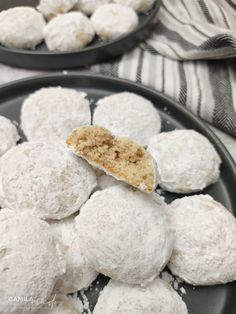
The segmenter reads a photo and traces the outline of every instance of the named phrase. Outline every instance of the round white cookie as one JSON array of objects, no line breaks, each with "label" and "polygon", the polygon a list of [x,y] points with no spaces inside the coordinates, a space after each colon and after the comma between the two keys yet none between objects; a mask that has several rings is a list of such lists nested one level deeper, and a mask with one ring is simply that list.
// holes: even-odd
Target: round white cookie
[{"label": "round white cookie", "polygon": [[43,88],[30,95],[24,102],[21,111],[21,126],[26,136],[30,141],[53,136],[56,136],[63,140],[65,140],[70,132],[76,127],[91,124],[91,114],[89,102],[85,97],[87,95],[72,89],[57,87],[50,87],[48,88]]},{"label": "round white cookie", "polygon": [[43,41],[43,30],[46,24],[44,20],[42,15],[33,8],[29,7],[16,7],[0,12],[0,43],[5,46],[11,48],[33,49],[39,44]]},{"label": "round white cookie", "polygon": [[90,267],[85,259],[85,257],[81,254],[77,239],[77,233],[75,225],[75,220],[74,216],[65,219],[57,222],[52,222],[50,223],[54,236],[56,240],[59,244],[62,252],[66,261],[66,273],[60,276],[55,286],[54,291],[56,293],[66,294],[75,292],[79,290],[87,288],[95,279],[98,275],[98,273]]},{"label": "round white cookie", "polygon": [[165,204],[159,196],[155,195],[146,195],[141,192],[132,190],[120,185],[94,193],[92,196],[82,208],[80,214],[76,219],[79,245],[83,253],[93,268],[115,280],[122,281],[126,283],[135,284],[146,285],[156,277],[164,267],[170,258],[173,246],[173,239],[170,231],[168,218]]},{"label": "round white cookie", "polygon": [[94,29],[90,19],[80,12],[70,12],[70,13],[59,15],[50,21],[44,29],[44,35],[46,44],[49,50],[54,51],[60,51],[64,52],[77,50],[82,48],[89,44],[93,39],[95,35]]},{"label": "round white cookie", "polygon": [[[97,186],[98,190],[103,190],[108,188],[114,186],[121,184],[125,184],[124,183],[116,179],[112,176],[104,173],[100,176],[97,176]],[[1,196],[1,191],[0,194]]]},{"label": "round white cookie", "polygon": [[19,139],[20,138],[15,125],[8,119],[2,116],[0,116],[0,157],[4,155],[10,148],[14,147]]},{"label": "round white cookie", "polygon": [[138,26],[138,17],[135,11],[127,6],[123,6],[118,4],[108,4],[99,7],[94,13],[91,18],[91,20],[94,26],[95,31],[102,40],[107,41],[113,40],[121,36],[131,32],[135,30]]},{"label": "round white cookie", "polygon": [[[27,212],[17,213],[5,209],[0,212],[0,275],[1,287],[0,291],[1,309],[1,313],[18,314],[24,310],[24,314],[30,314],[35,313],[37,309],[36,305],[40,306],[46,302],[50,296],[58,275],[59,276],[65,272],[65,263],[55,242],[51,231],[49,225],[45,222],[35,217]],[[25,297],[22,301],[16,300],[20,296]],[[33,301],[31,302],[23,301],[27,298]]]},{"label": "round white cookie", "polygon": [[54,17],[59,14],[63,14],[67,12],[73,8],[76,5],[77,1],[78,0],[40,0],[39,4],[37,8],[45,17],[45,18],[50,19]]},{"label": "round white cookie", "polygon": [[94,314],[119,314],[117,313],[142,314],[152,313],[159,314],[189,314],[186,305],[176,291],[173,290],[170,285],[161,279],[157,278],[145,288],[137,286],[133,286],[111,280],[101,293],[94,310]]},{"label": "round white cookie", "polygon": [[23,208],[38,217],[45,219],[62,219],[76,212],[80,207],[88,198],[93,189],[96,185],[96,177],[91,167],[84,161],[76,157],[63,147],[39,142],[29,142],[17,146],[8,151],[1,159],[2,188],[7,206],[17,212]]},{"label": "round white cookie", "polygon": [[35,313],[40,314],[82,314],[83,310],[83,305],[79,298],[75,298],[68,295],[69,296],[63,295],[52,295],[51,300],[46,303],[40,310]]},{"label": "round white cookie", "polygon": [[169,207],[169,211],[171,220],[171,224],[174,235],[175,243],[173,253],[168,266],[172,272],[187,282],[194,285],[212,285],[230,282],[236,280],[236,220],[230,212],[219,203],[215,201],[208,195],[195,195],[176,200]]},{"label": "round white cookie", "polygon": [[93,14],[97,8],[98,8],[103,5],[108,4],[112,2],[112,0],[78,0],[77,5],[78,10],[82,11],[84,14],[89,15]]},{"label": "round white cookie", "polygon": [[150,137],[159,133],[161,128],[161,120],[158,112],[150,101],[138,95],[127,92],[122,92],[99,100],[94,115],[93,123],[97,125],[102,126],[108,129],[117,136],[129,137],[142,145],[147,145]]},{"label": "round white cookie", "polygon": [[177,193],[191,193],[203,190],[203,189],[217,181],[219,177],[221,160],[217,152],[208,139],[199,133],[193,130],[188,130],[182,129],[169,132],[164,132],[158,135],[152,137],[149,143],[148,150],[154,158],[156,160],[159,172],[160,186],[165,190]]},{"label": "round white cookie", "polygon": [[4,197],[5,199],[2,186],[2,180],[1,171],[1,167],[0,169],[0,207],[2,207],[2,208],[5,206]]},{"label": "round white cookie", "polygon": [[126,5],[130,7],[136,11],[139,12],[146,12],[150,10],[153,6],[156,1],[157,0],[114,0],[112,1],[118,4],[125,5]]}]

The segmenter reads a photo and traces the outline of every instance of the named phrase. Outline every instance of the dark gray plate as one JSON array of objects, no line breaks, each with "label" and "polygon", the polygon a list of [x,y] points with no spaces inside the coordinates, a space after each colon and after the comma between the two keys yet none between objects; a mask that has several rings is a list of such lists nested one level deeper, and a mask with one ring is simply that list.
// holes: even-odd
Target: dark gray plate
[{"label": "dark gray plate", "polygon": [[[137,29],[131,33],[123,36],[117,39],[107,43],[103,42],[96,37],[91,44],[81,50],[70,52],[53,52],[49,51],[44,43],[36,47],[36,50],[30,50],[6,48],[0,45],[0,62],[18,67],[38,69],[67,69],[82,66],[84,67],[92,64],[101,62],[112,58],[130,50],[135,47],[138,43],[146,38],[149,34],[153,27],[153,22],[155,19],[161,3],[161,0],[156,0],[156,2],[152,9],[146,14],[139,14],[139,25]],[[40,0],[6,0],[8,1],[0,0],[0,11],[8,9],[17,6],[37,6]]]},{"label": "dark gray plate", "polygon": [[[168,131],[177,128],[189,128],[194,129],[207,137],[217,149],[223,161],[222,165],[220,178],[218,182],[202,192],[211,194],[215,199],[223,204],[236,216],[236,195],[235,191],[236,181],[236,166],[224,146],[203,122],[172,100],[153,90],[128,81],[86,73],[87,74],[51,75],[23,80],[0,87],[0,114],[19,122],[20,110],[22,102],[29,94],[42,87],[49,86],[63,86],[85,91],[90,99],[95,101],[102,97],[115,93],[123,91],[130,91],[141,95],[152,101],[160,113],[163,121],[162,131]],[[183,285],[187,292],[183,297],[191,314],[236,314],[236,282],[225,285],[221,285],[209,287],[200,287],[194,288],[188,285]],[[98,291],[106,284],[107,280],[104,276],[100,276],[99,281],[99,285],[95,284],[93,288],[86,292],[91,304],[91,310],[96,302]],[[165,193],[166,200],[169,202],[179,196],[171,193]],[[97,292],[96,287],[99,288]]]}]

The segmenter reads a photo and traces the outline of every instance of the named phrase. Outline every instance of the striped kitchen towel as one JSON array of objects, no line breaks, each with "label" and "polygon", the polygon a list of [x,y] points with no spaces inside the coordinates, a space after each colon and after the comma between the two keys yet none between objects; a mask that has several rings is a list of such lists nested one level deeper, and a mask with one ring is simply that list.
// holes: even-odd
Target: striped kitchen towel
[{"label": "striped kitchen towel", "polygon": [[106,63],[93,66],[93,70],[102,73],[136,81],[154,88],[173,98],[207,121],[229,133],[236,136],[236,21],[236,0],[163,0],[158,19],[154,31],[147,40],[134,50],[111,63]]}]

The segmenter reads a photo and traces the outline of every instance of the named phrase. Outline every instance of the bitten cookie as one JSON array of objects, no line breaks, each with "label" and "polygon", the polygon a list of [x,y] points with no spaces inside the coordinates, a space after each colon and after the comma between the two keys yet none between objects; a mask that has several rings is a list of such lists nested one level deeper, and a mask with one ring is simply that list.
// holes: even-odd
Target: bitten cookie
[{"label": "bitten cookie", "polygon": [[149,153],[135,142],[127,138],[116,137],[110,133],[107,129],[96,126],[86,126],[75,129],[68,137],[67,142],[68,146],[72,149],[74,153],[88,161],[92,165],[99,168],[117,179],[125,182],[147,193],[154,191],[157,185],[157,180],[158,174],[156,165],[153,159]]}]

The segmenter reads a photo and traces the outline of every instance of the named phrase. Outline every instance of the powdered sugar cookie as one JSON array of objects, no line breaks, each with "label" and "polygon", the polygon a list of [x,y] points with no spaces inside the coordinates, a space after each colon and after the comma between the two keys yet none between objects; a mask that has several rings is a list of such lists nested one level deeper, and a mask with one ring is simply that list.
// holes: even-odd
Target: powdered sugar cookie
[{"label": "powdered sugar cookie", "polygon": [[96,184],[96,177],[91,167],[84,161],[75,157],[69,152],[62,147],[39,142],[29,142],[17,146],[8,151],[1,159],[2,188],[7,206],[17,212],[23,208],[38,217],[46,219],[62,219],[76,212],[89,196]]},{"label": "powdered sugar cookie", "polygon": [[59,14],[63,14],[69,11],[76,5],[77,1],[78,0],[40,0],[40,2],[37,8],[45,17],[45,18],[50,19],[54,17]]},{"label": "powdered sugar cookie", "polygon": [[188,314],[187,307],[179,295],[165,282],[159,278],[156,279],[146,287],[133,286],[111,280],[101,293],[94,310],[94,314],[118,314],[116,313],[143,314],[152,313],[159,314]]},{"label": "powdered sugar cookie", "polygon": [[[97,176],[97,180],[98,186],[97,184],[98,190],[103,190],[108,188],[114,186],[121,184],[122,184],[122,182],[109,175],[105,174],[104,174],[100,176]],[[0,194],[1,196],[1,191]]]},{"label": "powdered sugar cookie", "polygon": [[171,132],[164,132],[158,135],[152,137],[149,143],[148,150],[157,162],[160,178],[160,184],[163,189],[171,192],[180,193],[191,193],[203,190],[207,186],[216,182],[218,179],[220,171],[219,171],[221,160],[216,150],[207,138],[193,130],[176,130]]},{"label": "powdered sugar cookie", "polygon": [[4,207],[5,202],[4,201],[4,197],[5,199],[2,186],[2,182],[1,169],[0,170],[0,207]]},{"label": "powdered sugar cookie", "polygon": [[6,118],[2,116],[0,116],[0,157],[4,155],[10,148],[14,147],[19,139],[20,138],[15,125],[9,120]]},{"label": "powdered sugar cookie", "polygon": [[111,3],[112,0],[78,0],[77,8],[85,14],[88,15],[90,15],[94,13],[96,9],[103,5]]},{"label": "powdered sugar cookie", "polygon": [[146,12],[150,10],[156,1],[157,0],[114,0],[112,1],[118,4],[125,5],[126,5],[132,8],[133,9],[138,12]]},{"label": "powdered sugar cookie", "polygon": [[173,230],[175,242],[173,253],[169,263],[169,267],[172,272],[187,282],[194,285],[212,285],[225,283],[236,280],[236,220],[229,211],[219,203],[215,201],[208,195],[196,195],[176,200],[169,206],[169,210],[171,225]]},{"label": "powdered sugar cookie", "polygon": [[11,48],[33,49],[34,48],[43,41],[43,30],[46,24],[41,14],[33,8],[29,7],[15,7],[10,9],[0,12],[0,43],[5,46]]},{"label": "powdered sugar cookie", "polygon": [[173,239],[170,231],[165,202],[157,195],[146,195],[138,191],[134,191],[123,186],[119,185],[94,193],[82,208],[80,214],[76,219],[79,247],[93,268],[115,280],[131,284],[147,285],[159,274],[169,260],[173,246]]},{"label": "powdered sugar cookie", "polygon": [[83,305],[79,298],[77,297],[76,299],[71,296],[63,295],[55,295],[54,293],[50,299],[37,313],[38,314],[82,314],[83,312]]},{"label": "powdered sugar cookie", "polygon": [[50,87],[48,88],[43,88],[32,94],[24,101],[21,112],[21,122],[22,128],[28,140],[37,140],[41,138],[46,138],[50,136],[56,136],[63,140],[65,140],[70,132],[76,127],[89,124],[91,123],[91,115],[89,101],[85,98],[86,94],[72,89],[57,87]]},{"label": "powdered sugar cookie", "polygon": [[56,222],[52,222],[50,223],[54,236],[56,240],[59,244],[65,260],[66,260],[66,272],[58,279],[54,289],[54,293],[62,293],[66,294],[75,292],[82,289],[87,288],[95,279],[98,275],[98,273],[90,267],[82,254],[81,254],[77,239],[77,233],[75,225],[75,219],[73,216],[66,219]]},{"label": "powdered sugar cookie", "polygon": [[127,92],[122,92],[99,100],[94,113],[93,123],[97,125],[102,126],[108,129],[117,136],[129,137],[142,145],[147,145],[150,137],[159,133],[161,128],[161,120],[158,112],[150,101],[136,94]]},{"label": "powdered sugar cookie", "polygon": [[[1,307],[1,313],[18,314],[24,310],[24,313],[29,314],[35,313],[37,309],[36,305],[40,306],[47,301],[51,294],[53,288],[58,276],[65,272],[65,263],[58,248],[55,243],[49,225],[45,222],[35,217],[27,212],[17,213],[7,210],[1,210],[0,214],[0,275],[1,287],[0,291]],[[14,299],[20,296],[24,297],[24,300],[14,302]],[[26,300],[32,299],[32,303]]]},{"label": "powdered sugar cookie", "polygon": [[45,41],[47,46],[49,50],[54,51],[71,51],[80,49],[84,47],[90,43],[93,39],[95,35],[95,31],[91,22],[87,17],[80,12],[71,12],[66,14],[60,15],[51,20],[47,25],[44,30]]},{"label": "powdered sugar cookie", "polygon": [[74,298],[68,295],[69,296],[63,295],[55,295],[54,293],[50,299],[37,313],[38,314],[82,314],[83,310],[83,305],[79,298]]},{"label": "powdered sugar cookie", "polygon": [[95,30],[97,34],[102,40],[106,41],[113,40],[121,36],[131,32],[137,28],[138,24],[138,17],[134,10],[128,7],[117,4],[108,4],[99,7],[94,13],[91,18]]},{"label": "powdered sugar cookie", "polygon": [[89,162],[92,166],[97,167],[119,180],[123,181],[136,188],[147,193],[150,193],[154,191],[157,185],[157,179],[158,175],[156,165],[150,154],[138,144],[127,138],[115,137],[106,129],[97,126],[86,126],[75,129],[70,135],[67,140],[67,144],[76,154]]}]

